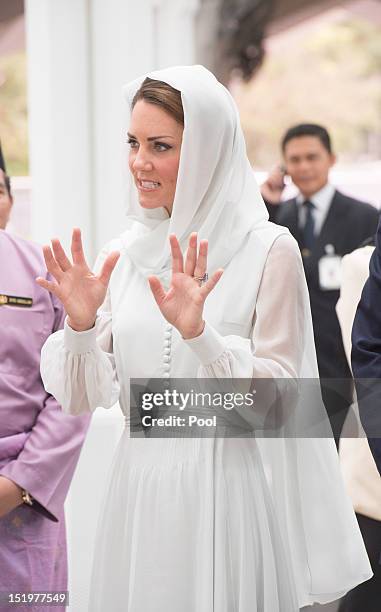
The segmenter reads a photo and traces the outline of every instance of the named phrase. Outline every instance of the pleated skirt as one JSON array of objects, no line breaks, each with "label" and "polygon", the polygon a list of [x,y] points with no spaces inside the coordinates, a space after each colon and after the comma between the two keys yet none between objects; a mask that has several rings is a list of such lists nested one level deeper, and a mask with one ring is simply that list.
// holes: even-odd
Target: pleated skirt
[{"label": "pleated skirt", "polygon": [[295,612],[299,610],[287,551],[275,516],[256,441],[248,438],[131,438],[126,428],[118,445],[98,527],[93,567],[89,612],[246,612]]}]

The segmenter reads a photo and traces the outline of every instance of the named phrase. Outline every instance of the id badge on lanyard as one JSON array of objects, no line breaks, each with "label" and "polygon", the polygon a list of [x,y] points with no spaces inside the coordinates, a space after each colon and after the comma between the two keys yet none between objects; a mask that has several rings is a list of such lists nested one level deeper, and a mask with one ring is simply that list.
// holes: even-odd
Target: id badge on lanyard
[{"label": "id badge on lanyard", "polygon": [[341,266],[342,262],[342,257],[336,254],[333,245],[329,244],[325,246],[326,254],[320,259],[318,264],[319,278],[319,282],[321,290],[339,290],[341,286],[342,274],[342,270]]}]

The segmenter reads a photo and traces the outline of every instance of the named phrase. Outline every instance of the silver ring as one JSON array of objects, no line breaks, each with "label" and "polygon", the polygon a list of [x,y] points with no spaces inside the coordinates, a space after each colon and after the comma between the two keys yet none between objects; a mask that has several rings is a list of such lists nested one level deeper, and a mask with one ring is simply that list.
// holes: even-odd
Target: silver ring
[{"label": "silver ring", "polygon": [[205,274],[201,277],[199,277],[193,276],[194,279],[202,284],[207,282],[208,278],[208,274],[206,271]]}]

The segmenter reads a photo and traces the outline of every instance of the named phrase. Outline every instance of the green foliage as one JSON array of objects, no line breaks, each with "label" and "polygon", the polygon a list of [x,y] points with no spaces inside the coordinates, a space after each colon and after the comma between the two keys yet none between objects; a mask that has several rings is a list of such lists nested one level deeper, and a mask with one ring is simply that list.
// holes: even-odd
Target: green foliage
[{"label": "green foliage", "polygon": [[317,30],[306,32],[301,36],[285,39],[287,43],[278,44],[269,52],[263,68],[249,84],[239,86],[236,97],[240,110],[248,147],[249,156],[254,166],[267,168],[275,163],[280,157],[279,142],[284,132],[290,125],[301,122],[316,122],[324,125],[331,131],[335,148],[343,160],[352,161],[361,157],[369,159],[381,158],[381,27],[360,19],[347,19],[340,22],[324,24]]},{"label": "green foliage", "polygon": [[28,174],[28,170],[27,107],[26,80],[26,58],[24,52],[13,55],[0,57],[0,138],[8,172],[11,176]]}]

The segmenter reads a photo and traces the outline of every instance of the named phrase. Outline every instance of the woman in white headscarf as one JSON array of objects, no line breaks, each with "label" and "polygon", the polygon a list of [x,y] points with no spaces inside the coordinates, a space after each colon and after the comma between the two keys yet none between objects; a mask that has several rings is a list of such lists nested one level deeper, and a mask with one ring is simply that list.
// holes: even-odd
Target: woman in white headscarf
[{"label": "woman in white headscarf", "polygon": [[[154,72],[127,85],[125,92],[131,114],[129,128],[129,229],[100,253],[94,275],[84,260],[79,230],[73,231],[72,263],[57,240],[44,250],[47,264],[57,283],[37,282],[60,297],[68,314],[64,332],[51,335],[42,352],[42,374],[47,389],[71,415],[113,405],[118,399],[127,423],[120,440],[98,530],[90,603],[90,612],[293,612],[310,603],[331,601],[372,575],[352,508],[342,487],[334,443],[331,439],[297,439],[257,440],[242,427],[236,437],[221,434],[243,422],[238,406],[227,424],[221,408],[213,437],[190,437],[175,433],[167,437],[132,437],[129,416],[131,378],[250,379],[284,379],[285,424],[291,427],[300,402],[290,403],[294,380],[300,377],[318,378],[307,291],[298,247],[286,229],[270,224],[246,155],[237,109],[228,91],[202,66],[172,68]],[[255,404],[251,411],[253,424],[263,408]],[[323,420],[321,415],[314,415],[311,422]]]}]

